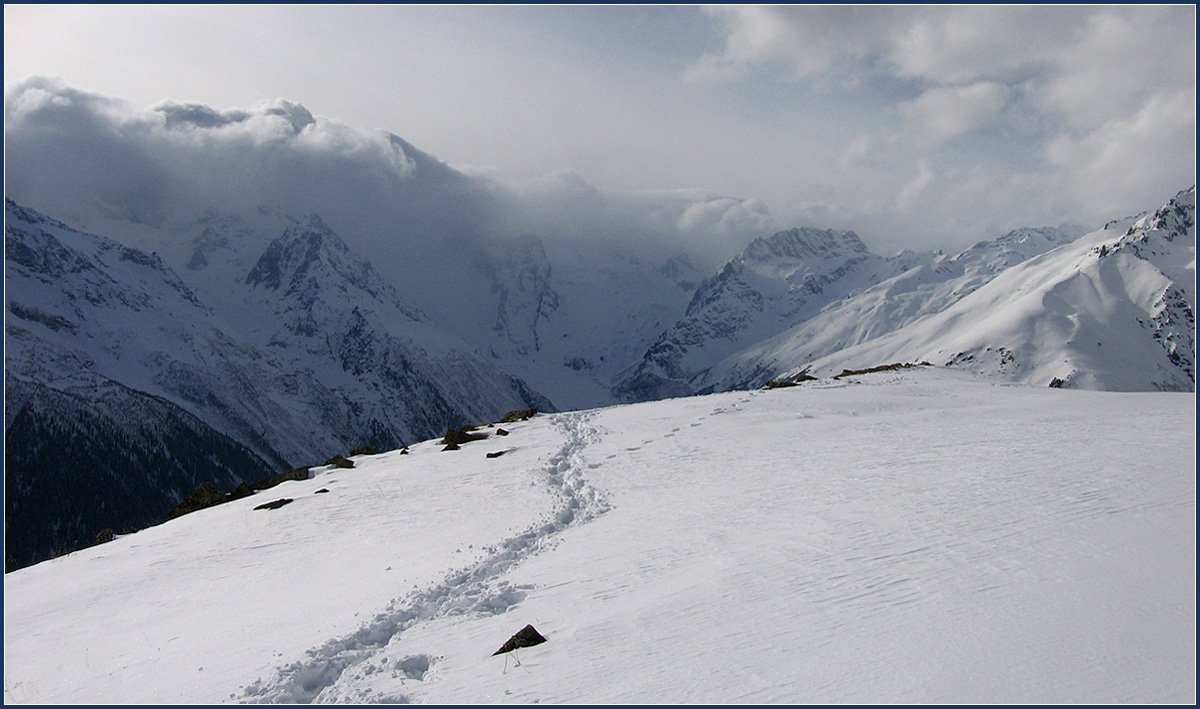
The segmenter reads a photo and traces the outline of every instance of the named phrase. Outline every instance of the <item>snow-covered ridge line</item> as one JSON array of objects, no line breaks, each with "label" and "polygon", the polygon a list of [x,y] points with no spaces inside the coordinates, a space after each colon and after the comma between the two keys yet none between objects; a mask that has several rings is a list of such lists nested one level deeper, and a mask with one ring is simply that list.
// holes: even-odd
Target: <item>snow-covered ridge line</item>
[{"label": "snow-covered ridge line", "polygon": [[[560,503],[548,520],[486,549],[487,555],[469,567],[449,575],[443,582],[390,604],[371,621],[349,636],[331,639],[318,648],[309,650],[305,659],[280,667],[276,676],[266,681],[260,679],[243,688],[242,701],[257,703],[311,703],[324,700],[323,693],[336,694],[339,681],[353,667],[368,673],[396,670],[385,656],[375,660],[394,640],[413,625],[441,617],[467,615],[482,616],[501,614],[525,599],[529,586],[516,586],[498,579],[526,557],[539,552],[561,531],[587,522],[611,509],[601,493],[587,482],[585,449],[599,439],[599,432],[588,423],[594,412],[577,412],[552,416],[552,423],[565,440],[543,471],[543,480]],[[405,659],[407,672],[426,673],[437,658],[418,656]]]}]

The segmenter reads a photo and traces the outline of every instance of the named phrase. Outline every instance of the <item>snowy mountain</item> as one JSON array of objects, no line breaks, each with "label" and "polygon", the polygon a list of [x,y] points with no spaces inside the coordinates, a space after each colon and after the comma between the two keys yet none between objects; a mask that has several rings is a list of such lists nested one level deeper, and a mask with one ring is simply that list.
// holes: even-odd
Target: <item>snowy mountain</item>
[{"label": "snowy mountain", "polygon": [[794,229],[753,241],[742,254],[726,263],[718,273],[704,280],[694,293],[683,318],[663,332],[638,363],[614,389],[621,400],[644,400],[694,393],[689,381],[708,366],[777,332],[781,327],[810,318],[832,299],[838,298],[871,271],[878,261],[853,232]]},{"label": "snowy mountain", "polygon": [[1073,229],[1020,229],[952,255],[904,251],[888,259],[869,254],[853,234],[795,230],[759,240],[700,286],[684,318],[669,328],[615,388],[626,401],[752,387],[810,370],[827,374],[901,361],[962,366],[1020,382],[1122,390],[1194,390],[1195,233],[1194,188],[1180,193],[1158,212],[1081,236]]},{"label": "snowy mountain", "polygon": [[869,366],[885,361],[926,361],[958,367],[1021,383],[1117,391],[1195,391],[1195,187],[1178,194],[1158,211],[1133,219],[1131,224],[1117,223],[1008,269],[951,306],[878,339],[814,360],[809,366],[814,373]]},{"label": "snowy mountain", "polygon": [[[158,256],[74,229],[9,201],[6,205],[6,523],[10,532],[7,560],[26,561],[87,540],[106,526],[126,531],[155,522],[201,480],[231,487],[241,480],[256,480],[289,468],[315,463],[358,446],[393,447],[519,408],[554,408],[517,378],[500,371],[400,301],[367,263],[353,254],[319,217],[290,221],[239,276],[214,264],[235,264],[255,247],[260,232],[239,230],[237,220],[214,220],[205,226],[189,259],[197,288],[193,290]],[[116,480],[102,499],[75,505],[56,495],[51,479],[31,481],[45,467],[30,456],[53,446],[60,433],[105,431],[128,441],[122,456],[99,455],[105,462],[99,477]],[[82,445],[63,457],[59,478],[88,465],[93,455]],[[181,437],[190,443],[166,448],[163,440]],[[37,539],[36,550],[21,548],[20,539]]]},{"label": "snowy mountain", "polygon": [[[997,384],[964,371],[920,368],[807,382],[791,388],[734,392],[558,414],[477,430],[489,436],[448,452],[435,440],[379,455],[353,457],[354,468],[315,467],[308,477],[5,575],[4,633],[5,701],[11,703],[228,703],[253,702],[440,703],[1195,703],[1195,396],[1175,393],[1111,393]],[[525,625],[533,625],[546,642],[495,655]]]},{"label": "snowy mountain", "polygon": [[[804,328],[806,342],[820,343],[822,354],[873,338],[929,312],[936,312],[1005,268],[1068,240],[1068,235],[1053,229],[1024,229],[975,246],[952,259],[941,254],[904,251],[888,259],[872,254],[854,233],[797,228],[753,241],[742,253],[701,284],[682,319],[666,330],[614,390],[624,400],[640,400],[708,391],[758,386],[788,367],[758,354],[762,344],[794,328]],[[832,318],[825,313],[842,308],[846,315]]]},{"label": "snowy mountain", "polygon": [[564,408],[584,408],[615,402],[611,389],[619,374],[636,362],[662,330],[681,313],[700,276],[685,253],[658,264],[633,252],[604,246],[552,242],[548,250],[543,240],[530,237],[495,254],[491,274],[496,300],[495,321],[463,336],[478,343],[478,348],[500,367],[517,375]]}]

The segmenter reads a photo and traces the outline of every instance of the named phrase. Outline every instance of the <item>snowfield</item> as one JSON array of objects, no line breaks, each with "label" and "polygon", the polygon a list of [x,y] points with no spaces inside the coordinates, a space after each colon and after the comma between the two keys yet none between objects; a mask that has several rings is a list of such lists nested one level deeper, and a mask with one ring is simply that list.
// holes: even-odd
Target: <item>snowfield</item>
[{"label": "snowfield", "polygon": [[[535,417],[448,452],[436,441],[356,459],[354,469],[313,468],[314,475],[5,575],[4,699],[11,703],[413,702],[418,703],[865,703],[951,702],[1194,703],[1196,699],[1196,397],[1190,393],[1110,393],[995,384],[964,372],[919,368],[810,382],[792,388],[726,393]],[[549,641],[504,656],[491,654],[528,623]],[[275,510],[254,508],[284,497],[294,501]]]}]

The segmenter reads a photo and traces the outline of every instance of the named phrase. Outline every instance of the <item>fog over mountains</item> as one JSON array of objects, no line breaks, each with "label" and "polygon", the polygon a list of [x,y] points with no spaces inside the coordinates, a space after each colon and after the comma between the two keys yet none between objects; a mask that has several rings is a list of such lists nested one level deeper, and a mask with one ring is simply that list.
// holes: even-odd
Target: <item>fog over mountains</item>
[{"label": "fog over mountains", "polygon": [[106,526],[123,531],[155,522],[201,481],[224,487],[322,461],[361,445],[392,449],[515,409],[564,410],[760,386],[771,380],[921,360],[1023,384],[1126,391],[1195,391],[1195,186],[1108,226],[1023,228],[956,252],[873,253],[853,231],[779,227],[760,203],[693,192],[622,195],[601,192],[566,173],[521,187],[449,167],[392,134],[359,132],[283,100],[248,112],[169,103],[147,113],[44,80],[30,80],[6,97],[6,564],[23,565],[85,541]]}]

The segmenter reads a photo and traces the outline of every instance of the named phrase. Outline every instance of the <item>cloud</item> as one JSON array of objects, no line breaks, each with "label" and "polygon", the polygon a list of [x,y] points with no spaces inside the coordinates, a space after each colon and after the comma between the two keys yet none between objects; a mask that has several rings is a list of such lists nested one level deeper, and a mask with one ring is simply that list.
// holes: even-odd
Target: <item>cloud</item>
[{"label": "cloud", "polygon": [[214,209],[227,214],[252,214],[262,207],[298,214],[316,212],[379,265],[410,273],[422,259],[477,252],[486,241],[533,234],[547,242],[568,241],[644,247],[667,258],[685,249],[713,259],[727,258],[752,239],[777,226],[762,202],[697,191],[621,192],[600,190],[572,171],[560,171],[530,180],[511,179],[491,170],[457,170],[386,131],[365,131],[313,113],[296,102],[279,99],[248,108],[219,109],[200,104],[166,101],[148,109],[70,87],[55,79],[34,78],[9,86],[5,94],[6,188],[11,198],[82,227],[104,219],[156,228]]},{"label": "cloud", "polygon": [[990,126],[997,119],[1009,100],[1012,91],[1003,84],[992,82],[980,82],[965,86],[942,87],[927,91],[913,101],[901,102],[897,107],[900,113],[916,133],[919,141],[935,145],[940,144],[964,134]]},{"label": "cloud", "polygon": [[876,140],[870,133],[863,133],[852,139],[843,151],[838,160],[840,168],[845,171],[865,162],[871,154]]},{"label": "cloud", "polygon": [[919,160],[917,165],[918,174],[901,189],[896,201],[897,208],[902,212],[909,212],[918,198],[930,184],[934,176],[927,160]]},{"label": "cloud", "polygon": [[717,53],[707,54],[685,72],[685,80],[690,82],[721,81],[743,78],[757,69],[773,66],[781,67],[791,79],[816,77],[834,68],[871,59],[885,43],[893,18],[908,12],[902,8],[850,6],[708,6],[705,10],[725,33],[724,47]]},{"label": "cloud", "polygon": [[904,22],[895,26],[880,49],[897,76],[919,79],[932,85],[958,85],[986,81],[1021,83],[1052,69],[1061,62],[1062,49],[1071,45],[1095,8],[1079,7],[960,6],[956,7],[924,7],[908,16]]},{"label": "cloud", "polygon": [[[1108,122],[1099,128],[1076,138],[1066,134],[1057,135],[1048,141],[1045,149],[1047,160],[1062,171],[1063,188],[1068,189],[1088,208],[1099,210],[1108,204],[1129,202],[1130,196],[1138,194],[1147,188],[1146,166],[1177,164],[1180,147],[1194,141],[1196,96],[1195,89],[1184,89],[1168,94],[1154,96],[1134,115]],[[1150,188],[1164,194],[1186,187],[1195,180],[1194,163],[1191,175],[1184,171],[1151,174]]]},{"label": "cloud", "polygon": [[791,214],[855,218],[859,229],[904,235],[912,246],[941,230],[941,240],[963,241],[993,237],[1007,228],[1069,219],[1092,224],[1152,205],[1195,181],[1195,6],[1070,6],[726,7],[708,10],[722,36],[721,47],[696,60],[687,77],[757,85],[770,78],[772,91],[840,107],[848,135],[826,159],[825,170],[807,181],[808,196],[796,199]]},{"label": "cloud", "polygon": [[1039,105],[1061,117],[1075,130],[1095,130],[1112,121],[1127,120],[1163,95],[1196,86],[1195,6],[1187,7],[1134,6],[1106,8],[1091,15],[1078,27],[1076,41],[1059,49],[1054,66],[1042,76],[1042,81],[1034,88]]}]

